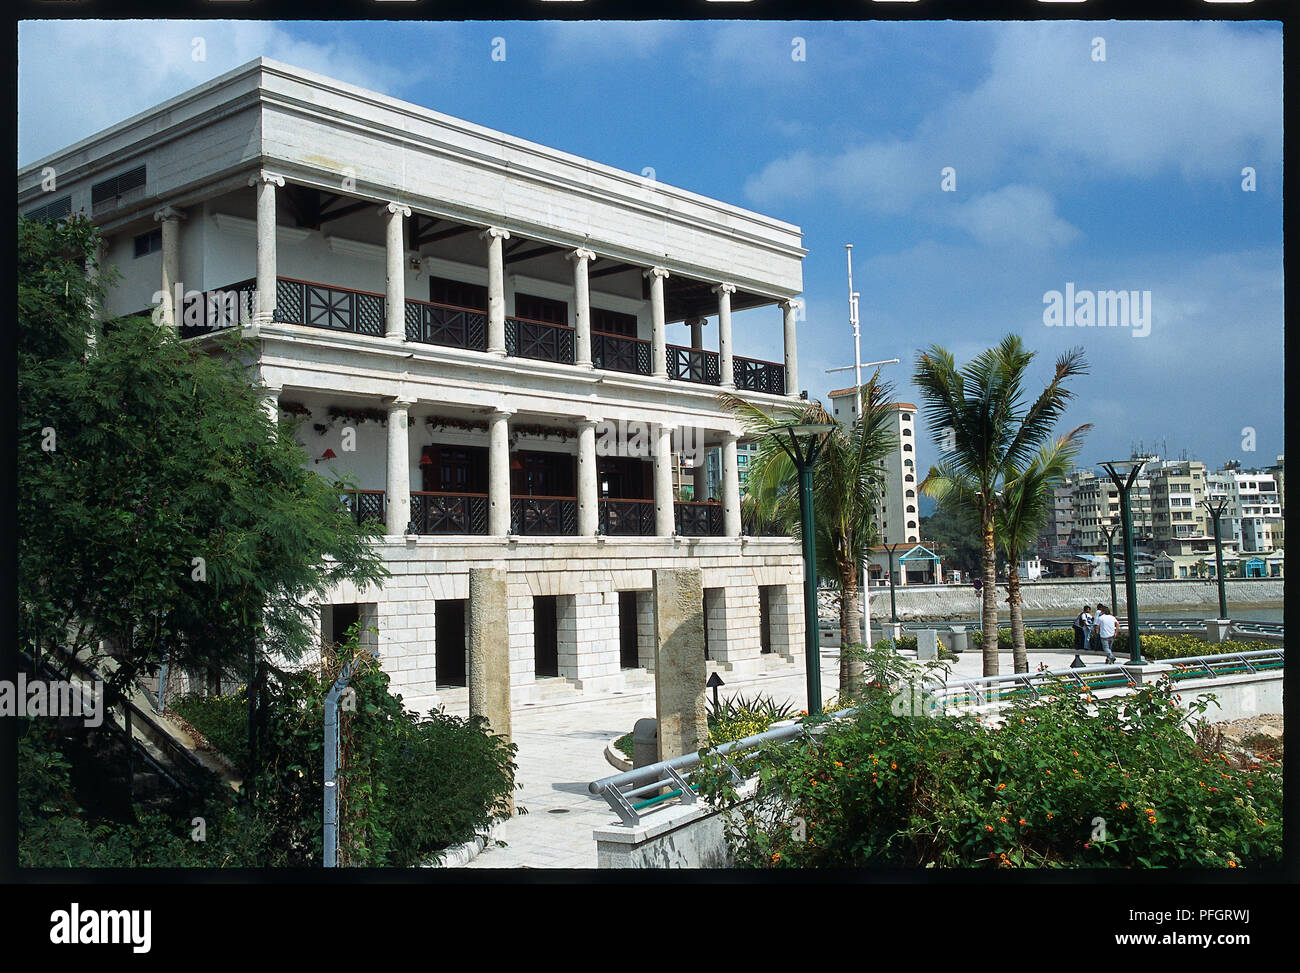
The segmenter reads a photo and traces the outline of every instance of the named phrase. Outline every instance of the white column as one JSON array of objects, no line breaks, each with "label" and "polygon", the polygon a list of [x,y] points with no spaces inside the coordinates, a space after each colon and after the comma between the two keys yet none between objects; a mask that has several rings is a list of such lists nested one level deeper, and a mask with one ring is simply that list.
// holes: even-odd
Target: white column
[{"label": "white column", "polygon": [[652,377],[667,378],[665,303],[664,290],[664,279],[670,275],[664,267],[655,267],[642,273],[650,279],[651,287],[652,331]]},{"label": "white column", "polygon": [[692,349],[703,350],[703,328],[706,322],[706,318],[702,316],[697,316],[688,321],[690,329],[690,343]]},{"label": "white column", "polygon": [[724,535],[730,537],[739,537],[741,532],[740,494],[737,455],[737,443],[738,437],[734,434],[728,433],[723,436],[721,471],[724,526]]},{"label": "white column", "polygon": [[588,272],[588,264],[596,259],[596,254],[591,250],[580,248],[571,252],[567,258],[573,262],[574,268],[575,312],[575,364],[579,366],[592,367],[592,352],[590,302]]},{"label": "white column", "polygon": [[161,224],[162,266],[160,281],[160,290],[163,296],[160,305],[160,323],[176,327],[180,322],[183,308],[177,307],[177,286],[180,282],[180,246],[179,231],[180,221],[186,218],[186,214],[168,205],[154,213],[154,219]]},{"label": "white column", "polygon": [[713,287],[712,291],[718,295],[719,307],[719,356],[720,386],[724,388],[734,388],[734,367],[732,347],[731,314],[731,294],[737,290],[734,284],[722,283]]},{"label": "white column", "polygon": [[506,351],[505,336],[505,303],[503,241],[510,238],[509,230],[496,227],[490,227],[479,234],[488,244],[488,324],[487,353],[505,356]]},{"label": "white column", "polygon": [[400,536],[405,534],[411,519],[410,502],[410,452],[408,426],[409,408],[415,400],[398,397],[388,405],[387,438],[386,525],[386,533],[391,536]]},{"label": "white column", "polygon": [[672,454],[671,450],[673,426],[656,426],[653,459],[653,469],[656,521],[656,535],[666,537],[675,534],[675,497],[673,491],[672,468]]},{"label": "white column", "polygon": [[271,323],[276,303],[276,283],[277,271],[276,248],[276,205],[275,188],[286,185],[283,177],[261,169],[256,175],[249,179],[249,185],[257,188],[256,207],[256,304],[253,324]]},{"label": "white column", "polygon": [[259,393],[261,405],[268,415],[273,429],[278,428],[279,416],[279,408],[278,403],[282,388],[273,386],[264,386]]},{"label": "white column", "polygon": [[795,397],[799,396],[797,354],[796,345],[796,326],[797,312],[800,305],[795,299],[780,302],[783,313],[784,330],[785,386],[786,394]]},{"label": "white column", "polygon": [[578,424],[578,450],[577,463],[578,497],[577,524],[578,534],[582,536],[594,536],[597,531],[599,512],[596,442],[595,430],[598,420],[581,420]]},{"label": "white column", "polygon": [[699,464],[693,468],[693,499],[698,502],[708,500],[707,449],[701,449],[703,455]]},{"label": "white column", "polygon": [[498,409],[492,413],[489,420],[489,446],[488,469],[489,520],[488,533],[494,536],[505,536],[509,534],[511,521],[510,510],[511,502],[509,448],[509,419],[512,412]]},{"label": "white column", "polygon": [[404,219],[411,215],[410,207],[390,202],[378,211],[386,219],[386,303],[385,338],[399,341],[405,340],[405,266]]}]

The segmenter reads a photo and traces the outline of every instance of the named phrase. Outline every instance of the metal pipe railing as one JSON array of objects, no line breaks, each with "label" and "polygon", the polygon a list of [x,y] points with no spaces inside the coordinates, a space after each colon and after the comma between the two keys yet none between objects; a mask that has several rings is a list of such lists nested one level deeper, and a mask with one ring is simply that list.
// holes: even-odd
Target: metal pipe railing
[{"label": "metal pipe railing", "polygon": [[[1112,687],[1098,684],[1108,677],[1122,677],[1125,685],[1136,685],[1133,671],[1143,669],[1123,662],[1062,669],[1046,669],[1031,673],[1015,673],[980,677],[925,687],[924,692],[937,701],[967,694],[977,699],[999,695],[998,690],[1024,688],[1040,696],[1039,687],[1063,680],[1074,680],[1080,688],[1097,689]],[[681,796],[686,799],[685,791],[691,788],[685,776],[698,769],[701,759],[699,753],[691,753],[597,780],[587,786],[591,794],[603,797],[626,826],[634,826],[642,820],[640,810],[664,803],[658,800],[633,805],[633,798],[665,787],[682,789]],[[1198,675],[1202,669],[1215,677],[1217,668],[1237,667],[1253,673],[1259,670],[1251,663],[1269,663],[1258,668],[1276,668],[1284,665],[1284,648],[1159,660],[1159,665],[1198,672],[1177,671],[1170,678],[1180,679]],[[725,757],[769,743],[778,743],[807,734],[815,734],[816,730],[798,722],[733,741],[705,751],[708,756]],[[832,713],[831,720],[847,718],[857,714],[858,707]]]}]

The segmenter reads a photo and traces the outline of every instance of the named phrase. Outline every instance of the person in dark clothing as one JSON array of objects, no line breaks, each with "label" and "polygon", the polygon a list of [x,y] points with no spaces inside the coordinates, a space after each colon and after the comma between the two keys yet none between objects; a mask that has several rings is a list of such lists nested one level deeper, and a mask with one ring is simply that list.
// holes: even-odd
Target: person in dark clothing
[{"label": "person in dark clothing", "polygon": [[1074,638],[1074,647],[1076,653],[1087,651],[1090,639],[1090,631],[1093,625],[1093,618],[1089,606],[1085,604],[1082,611],[1073,622]]}]

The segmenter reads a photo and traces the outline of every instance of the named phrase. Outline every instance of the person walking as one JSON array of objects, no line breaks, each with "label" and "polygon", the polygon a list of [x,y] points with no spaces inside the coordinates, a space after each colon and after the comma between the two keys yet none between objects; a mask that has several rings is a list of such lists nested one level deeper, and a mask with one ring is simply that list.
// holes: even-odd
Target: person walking
[{"label": "person walking", "polygon": [[1099,606],[1095,623],[1101,646],[1106,656],[1106,662],[1114,664],[1115,660],[1112,650],[1112,645],[1118,630],[1118,620],[1106,606]]},{"label": "person walking", "polygon": [[1105,610],[1105,605],[1098,603],[1092,613],[1092,620],[1087,641],[1094,652],[1100,649],[1099,628],[1100,619]]},{"label": "person walking", "polygon": [[1091,630],[1093,623],[1093,618],[1089,605],[1085,604],[1082,610],[1076,618],[1073,625],[1074,633],[1074,646],[1076,654],[1087,651],[1089,646]]}]

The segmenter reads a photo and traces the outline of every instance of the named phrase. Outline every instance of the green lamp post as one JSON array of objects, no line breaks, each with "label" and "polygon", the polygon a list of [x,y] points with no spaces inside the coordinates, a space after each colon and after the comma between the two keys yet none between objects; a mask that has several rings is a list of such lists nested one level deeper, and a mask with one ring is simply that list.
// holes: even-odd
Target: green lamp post
[{"label": "green lamp post", "polygon": [[1130,664],[1135,665],[1147,664],[1141,653],[1135,573],[1131,567],[1134,563],[1133,550],[1132,522],[1129,493],[1143,465],[1143,461],[1130,459],[1099,463],[1116,486],[1120,496],[1121,522],[1126,570],[1126,590],[1130,656]]},{"label": "green lamp post", "polygon": [[[1113,524],[1106,530],[1108,554],[1108,570],[1110,583],[1111,605],[1117,608],[1118,603],[1114,570],[1113,551],[1113,540],[1115,531],[1119,528],[1120,524]],[[1130,567],[1126,562],[1126,576]]]},{"label": "green lamp post", "polygon": [[833,424],[801,424],[777,427],[770,432],[795,465],[799,473],[799,487],[802,541],[804,564],[805,624],[805,643],[809,717],[819,716],[822,708],[821,699],[817,580],[812,471],[825,438],[837,427]]},{"label": "green lamp post", "polygon": [[1215,502],[1208,500],[1201,500],[1202,504],[1213,519],[1216,560],[1216,572],[1219,602],[1219,619],[1228,619],[1226,601],[1220,519],[1229,506],[1229,499],[1225,497]]}]

